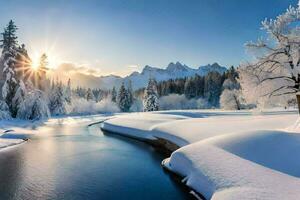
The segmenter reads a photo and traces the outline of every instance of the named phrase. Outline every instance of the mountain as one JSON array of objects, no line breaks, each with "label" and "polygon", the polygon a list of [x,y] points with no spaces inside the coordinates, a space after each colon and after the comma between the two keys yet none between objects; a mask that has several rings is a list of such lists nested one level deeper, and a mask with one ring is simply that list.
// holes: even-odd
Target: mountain
[{"label": "mountain", "polygon": [[131,81],[134,89],[136,89],[141,88],[146,86],[149,78],[153,77],[158,81],[160,81],[172,79],[181,78],[193,76],[197,74],[201,76],[203,76],[213,71],[220,73],[224,73],[227,69],[226,67],[221,66],[217,63],[215,63],[211,65],[201,66],[196,69],[187,66],[178,62],[175,63],[171,62],[165,69],[154,67],[149,66],[145,66],[141,73],[137,72],[134,72],[130,75],[124,78],[123,79],[124,83],[128,83],[130,79]]},{"label": "mountain", "polygon": [[80,86],[88,87],[93,88],[112,89],[114,87],[119,88],[123,81],[127,85],[131,80],[133,89],[138,89],[146,86],[150,77],[152,77],[159,81],[193,76],[197,74],[203,76],[210,72],[215,71],[220,73],[224,73],[228,68],[218,65],[220,64],[215,63],[211,65],[209,64],[205,66],[201,66],[197,68],[191,68],[186,65],[182,64],[179,62],[174,63],[172,61],[165,69],[157,67],[153,67],[148,65],[145,66],[141,72],[134,72],[127,76],[122,78],[114,75],[104,76],[98,77],[100,76],[89,75],[78,72],[72,73],[68,73],[64,78],[62,71],[57,72],[57,76],[66,79],[71,78],[73,87]]}]

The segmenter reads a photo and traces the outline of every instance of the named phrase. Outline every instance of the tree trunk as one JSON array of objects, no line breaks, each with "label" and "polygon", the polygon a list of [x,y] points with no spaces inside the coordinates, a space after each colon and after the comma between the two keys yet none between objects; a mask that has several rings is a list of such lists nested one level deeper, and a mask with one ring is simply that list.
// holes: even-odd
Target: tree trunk
[{"label": "tree trunk", "polygon": [[296,94],[297,102],[299,114],[300,114],[300,94]]}]

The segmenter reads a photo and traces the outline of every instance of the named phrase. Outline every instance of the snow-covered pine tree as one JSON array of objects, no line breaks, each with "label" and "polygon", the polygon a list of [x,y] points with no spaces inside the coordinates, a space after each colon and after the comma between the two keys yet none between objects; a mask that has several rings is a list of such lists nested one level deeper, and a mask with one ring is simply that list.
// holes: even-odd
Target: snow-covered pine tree
[{"label": "snow-covered pine tree", "polygon": [[120,87],[117,99],[117,103],[119,107],[122,112],[128,112],[130,108],[131,105],[130,105],[128,92],[125,87],[123,82],[121,86],[122,87]]},{"label": "snow-covered pine tree", "polygon": [[[1,75],[2,74],[4,79],[4,83],[2,89],[2,97],[8,106],[12,117],[16,117],[18,110],[19,104],[15,104],[19,102],[18,100],[17,102],[15,97],[17,90],[22,90],[20,89],[19,88],[19,81],[17,78],[16,69],[17,43],[17,39],[16,32],[17,28],[13,21],[11,19],[9,23],[2,34],[3,38],[4,39],[0,40],[1,44],[0,46],[2,49],[2,54],[0,60],[0,69],[2,69]],[[20,93],[17,94],[21,94],[21,91]]]},{"label": "snow-covered pine tree", "polygon": [[63,86],[61,82],[54,84],[54,87],[51,92],[49,100],[49,106],[51,113],[51,114],[55,115],[59,115],[64,114],[66,113],[65,102],[63,91]]},{"label": "snow-covered pine tree", "polygon": [[115,87],[113,87],[111,94],[111,98],[112,102],[116,102],[117,100],[117,93]]},{"label": "snow-covered pine tree", "polygon": [[20,108],[18,111],[17,117],[22,119],[31,120],[36,120],[50,117],[50,112],[47,103],[46,98],[44,92],[36,89],[27,93],[26,97],[25,95],[25,100],[20,104]]},{"label": "snow-covered pine tree", "polygon": [[147,88],[145,89],[143,103],[143,107],[145,112],[152,111],[157,111],[159,108],[158,96],[157,91],[156,81],[154,79],[150,78],[148,84]]},{"label": "snow-covered pine tree", "polygon": [[68,81],[65,91],[65,99],[68,104],[71,104],[72,93],[71,88],[71,81],[69,77]]},{"label": "snow-covered pine tree", "polygon": [[91,89],[89,87],[86,93],[86,97],[87,101],[91,101],[94,100],[94,95]]}]

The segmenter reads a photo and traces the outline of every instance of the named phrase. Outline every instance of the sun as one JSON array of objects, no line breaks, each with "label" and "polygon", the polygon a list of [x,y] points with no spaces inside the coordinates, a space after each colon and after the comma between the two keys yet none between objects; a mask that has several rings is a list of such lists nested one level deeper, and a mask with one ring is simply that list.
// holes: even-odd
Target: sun
[{"label": "sun", "polygon": [[38,62],[40,62],[40,58],[38,57],[34,57],[33,59],[32,57],[31,64],[31,68],[35,71],[37,71],[39,67],[40,63]]},{"label": "sun", "polygon": [[51,52],[35,52],[31,58],[31,68],[35,71],[37,71],[39,69],[41,60],[41,56],[44,54],[46,54],[47,58],[47,68],[52,69],[56,68],[59,64],[60,63],[58,57],[54,54]]}]

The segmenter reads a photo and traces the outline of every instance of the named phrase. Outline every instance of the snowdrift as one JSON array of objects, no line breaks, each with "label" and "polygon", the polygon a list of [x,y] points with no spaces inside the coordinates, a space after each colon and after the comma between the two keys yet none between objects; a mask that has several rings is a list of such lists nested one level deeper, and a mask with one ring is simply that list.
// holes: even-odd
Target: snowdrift
[{"label": "snowdrift", "polygon": [[169,111],[165,112],[142,113],[125,115],[105,121],[102,125],[102,129],[139,138],[148,139],[163,138],[182,147],[172,153],[170,158],[166,159],[163,163],[170,170],[186,178],[182,181],[208,199],[300,199],[300,161],[299,157],[300,151],[300,135],[296,125],[293,126],[298,117],[295,112],[284,112],[278,111],[256,114],[249,112],[195,111]]}]

